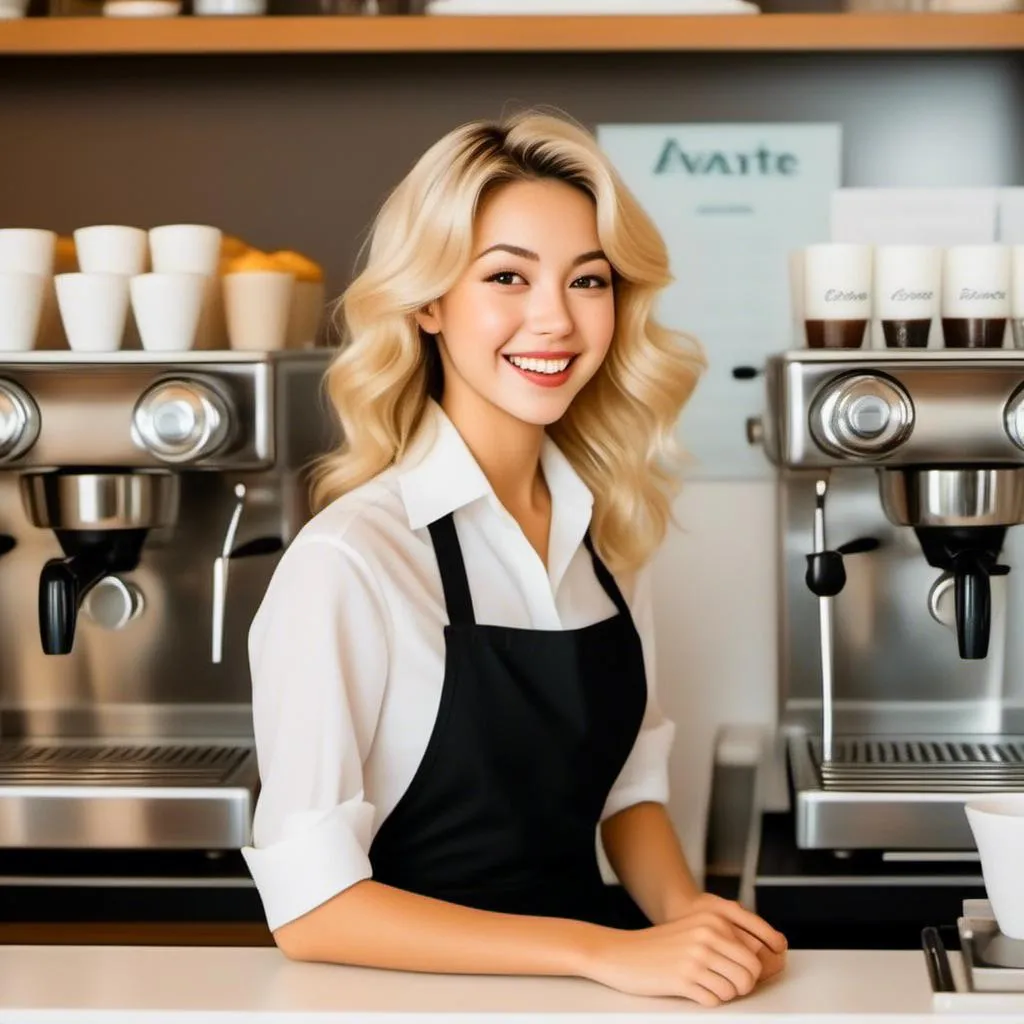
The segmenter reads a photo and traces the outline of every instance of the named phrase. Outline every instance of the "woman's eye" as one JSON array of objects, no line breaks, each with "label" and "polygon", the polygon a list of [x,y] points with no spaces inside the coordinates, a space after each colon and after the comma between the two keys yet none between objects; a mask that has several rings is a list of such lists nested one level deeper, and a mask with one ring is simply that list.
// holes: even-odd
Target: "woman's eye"
[{"label": "woman's eye", "polygon": [[518,273],[511,271],[500,271],[486,278],[486,282],[494,282],[505,285],[517,283],[509,279],[521,277]]},{"label": "woman's eye", "polygon": [[604,277],[597,275],[586,275],[576,280],[575,285],[579,282],[591,282],[583,286],[585,290],[594,289],[598,289],[608,287],[608,282]]}]

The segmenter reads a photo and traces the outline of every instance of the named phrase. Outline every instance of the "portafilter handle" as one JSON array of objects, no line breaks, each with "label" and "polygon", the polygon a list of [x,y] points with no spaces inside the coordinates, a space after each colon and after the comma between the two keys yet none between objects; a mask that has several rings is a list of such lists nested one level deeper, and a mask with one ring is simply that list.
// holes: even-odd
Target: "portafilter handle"
[{"label": "portafilter handle", "polygon": [[1006,575],[1009,571],[1009,567],[992,563],[991,557],[985,552],[967,550],[954,557],[953,570],[955,585],[955,608],[958,649],[961,659],[969,660],[984,659],[988,652],[991,624],[991,592],[990,577],[994,575]]}]

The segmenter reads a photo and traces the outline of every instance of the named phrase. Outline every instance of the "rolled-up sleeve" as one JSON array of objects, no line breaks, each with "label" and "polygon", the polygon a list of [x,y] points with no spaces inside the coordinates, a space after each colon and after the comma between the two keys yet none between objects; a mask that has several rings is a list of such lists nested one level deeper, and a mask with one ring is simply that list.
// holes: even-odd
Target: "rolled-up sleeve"
[{"label": "rolled-up sleeve", "polygon": [[388,671],[388,623],[385,605],[373,577],[358,553],[332,541],[300,538],[284,553],[250,628],[249,643],[254,731],[261,786],[254,817],[252,843],[241,851],[259,892],[271,931],[304,914],[372,873],[368,856],[375,810],[364,792],[362,767],[374,736]]},{"label": "rolled-up sleeve", "polygon": [[657,699],[652,567],[650,563],[637,573],[630,608],[642,645],[647,688],[647,705],[640,729],[632,750],[610,792],[601,815],[602,821],[626,808],[642,802],[667,803],[669,795],[669,757],[675,733],[675,725],[662,713]]}]

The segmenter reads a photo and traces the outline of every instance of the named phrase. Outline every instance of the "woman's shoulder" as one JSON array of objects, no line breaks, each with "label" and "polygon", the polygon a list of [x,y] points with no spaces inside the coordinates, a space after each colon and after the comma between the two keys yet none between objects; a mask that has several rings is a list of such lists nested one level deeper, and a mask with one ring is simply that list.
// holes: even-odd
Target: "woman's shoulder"
[{"label": "woman's shoulder", "polygon": [[399,563],[415,540],[407,520],[397,481],[388,469],[376,477],[332,501],[306,522],[286,548],[275,569],[263,601],[263,613],[281,604],[292,606],[297,594],[326,606],[350,608],[352,595],[358,592],[376,598],[379,608],[387,606],[395,564]]},{"label": "woman's shoulder", "polygon": [[390,467],[364,483],[333,500],[309,519],[298,532],[291,546],[324,545],[342,549],[365,550],[367,546],[386,538],[391,544],[403,535],[411,534],[395,469]]}]

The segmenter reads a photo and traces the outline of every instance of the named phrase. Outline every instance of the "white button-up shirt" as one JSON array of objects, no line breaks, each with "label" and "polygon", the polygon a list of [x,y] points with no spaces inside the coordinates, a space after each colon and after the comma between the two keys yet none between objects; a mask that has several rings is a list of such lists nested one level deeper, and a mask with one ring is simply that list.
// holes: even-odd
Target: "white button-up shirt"
[{"label": "white button-up shirt", "polygon": [[[368,853],[373,836],[408,787],[423,757],[439,706],[445,667],[444,627],[448,622],[439,571],[427,525],[453,511],[478,623],[538,630],[578,629],[617,614],[595,575],[590,555],[582,543],[591,518],[593,496],[550,437],[544,439],[540,462],[553,504],[547,567],[505,509],[455,427],[437,404],[430,401],[422,427],[401,461],[330,504],[304,526],[282,557],[251,627],[249,638],[255,741],[262,786],[254,816],[252,845],[242,851],[259,892],[272,930],[306,913],[372,873]],[[668,801],[667,763],[675,726],[661,714],[656,700],[649,568],[617,579],[641,637],[648,684],[648,704],[639,737],[606,802],[601,819],[641,801]]]}]

